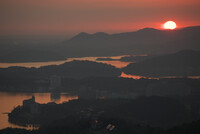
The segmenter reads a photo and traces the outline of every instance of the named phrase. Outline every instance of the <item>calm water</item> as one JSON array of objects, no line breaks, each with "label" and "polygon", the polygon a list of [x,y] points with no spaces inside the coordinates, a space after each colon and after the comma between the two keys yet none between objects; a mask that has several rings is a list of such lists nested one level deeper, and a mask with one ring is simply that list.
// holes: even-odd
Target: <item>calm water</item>
[{"label": "calm water", "polygon": [[[10,123],[8,121],[8,117],[6,113],[8,113],[15,107],[19,105],[22,105],[22,101],[25,99],[28,99],[32,97],[32,95],[34,95],[36,99],[36,102],[41,103],[46,103],[54,101],[54,102],[59,103],[66,102],[73,99],[77,99],[79,97],[75,96],[72,96],[68,94],[64,93],[60,94],[61,95],[56,94],[44,93],[12,93],[0,92],[0,129],[2,129],[7,127],[24,128]],[[81,58],[67,58],[69,59],[63,61],[45,62],[40,62],[20,63],[0,63],[0,68],[5,68],[11,66],[15,66],[34,67],[39,67],[49,65],[57,65],[62,64],[66,62],[69,62],[73,60],[86,60],[99,62],[109,64],[114,66],[118,68],[121,68],[127,66],[127,65],[132,62],[111,61],[96,61],[97,58],[100,58],[98,57],[85,57]],[[145,78],[147,77],[138,76],[134,75],[128,75],[122,72],[121,76],[118,77],[124,77],[136,79]],[[123,56],[119,56],[109,57],[115,59],[119,59],[124,56],[123,54]],[[191,78],[200,78],[200,76],[194,76],[192,77],[188,77]],[[176,78],[176,76],[171,76],[167,78]],[[107,57],[103,57],[101,58],[105,58]],[[28,129],[30,128],[25,128]]]},{"label": "calm water", "polygon": [[[42,66],[53,65],[58,65],[75,60],[85,60],[98,62],[108,64],[116,67],[117,68],[121,68],[125,67],[129,64],[135,62],[130,62],[114,61],[96,61],[97,58],[105,58],[120,59],[122,57],[127,56],[131,56],[129,55],[122,55],[120,56],[104,57],[89,57],[73,58],[68,58],[67,60],[59,61],[43,62],[34,62],[18,63],[0,63],[0,68],[6,68],[12,66],[17,66],[30,67],[34,67],[38,68]],[[160,79],[158,78],[150,78],[142,76],[134,75],[129,75],[122,72],[122,73],[119,77],[129,78],[138,79],[144,78],[153,79]],[[200,79],[200,76],[188,76],[188,78],[196,79]],[[164,78],[177,78],[177,76],[168,76],[166,77],[161,77]],[[133,55],[136,56],[148,56],[146,55]]]},{"label": "calm water", "polygon": [[[0,121],[0,129],[8,127],[11,127],[24,128],[10,123],[8,122],[8,118],[7,113],[8,113],[15,107],[19,105],[22,105],[22,101],[25,99],[28,99],[32,97],[32,95],[34,95],[36,99],[36,102],[41,103],[46,103],[54,101],[54,102],[59,103],[66,101],[66,102],[73,99],[77,99],[77,96],[71,96],[68,94],[64,94],[64,93],[59,96],[54,94],[46,93],[12,93],[0,92]],[[99,62],[109,64],[114,66],[118,68],[121,68],[127,66],[127,65],[132,62],[111,61],[96,61],[97,58],[100,58],[98,57],[84,57],[80,58],[69,58],[66,60],[61,61],[43,62],[38,62],[18,63],[0,63],[0,68],[6,68],[12,66],[34,67],[36,67],[38,68],[42,66],[53,65],[58,65],[75,60],[86,60]],[[121,56],[117,56],[109,57],[115,59],[119,59],[124,56],[126,56],[127,55],[123,55]],[[106,57],[100,57],[102,58],[108,58]],[[123,77],[123,76],[124,75],[120,76]]]},{"label": "calm water", "polygon": [[[86,60],[99,62],[109,64],[114,66],[118,68],[121,68],[126,66],[130,63],[132,62],[128,62],[114,61],[96,61],[97,58],[101,58],[99,57],[83,57],[81,58],[68,58],[67,60],[59,61],[43,62],[34,62],[18,63],[0,63],[0,68],[6,68],[12,66],[16,66],[31,67],[36,67],[38,68],[42,66],[53,65],[58,65],[62,64],[66,62],[69,62],[75,60]],[[118,56],[108,57],[114,59],[119,59],[124,56],[128,56],[126,55],[120,55],[122,56]],[[103,58],[108,58],[106,57],[100,57]]]},{"label": "calm water", "polygon": [[[44,103],[53,102],[51,101],[58,103],[68,102],[70,100],[79,98],[77,96],[73,96],[69,94],[65,93],[61,93],[60,95],[56,94],[44,93],[14,93],[0,92],[0,129],[2,129],[8,127],[20,128],[24,128],[24,127],[19,126],[12,124],[8,122],[8,115],[4,113],[9,113],[13,108],[19,105],[22,105],[22,101],[25,99],[28,99],[32,97],[32,95],[34,95],[36,100],[36,102],[40,103]],[[30,129],[28,128],[26,128],[26,129]]]}]

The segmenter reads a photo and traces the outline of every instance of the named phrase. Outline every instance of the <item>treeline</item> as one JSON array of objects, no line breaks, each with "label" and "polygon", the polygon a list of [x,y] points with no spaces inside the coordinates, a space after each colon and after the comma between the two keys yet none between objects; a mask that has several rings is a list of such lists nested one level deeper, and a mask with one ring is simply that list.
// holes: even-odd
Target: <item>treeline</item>
[{"label": "treeline", "polygon": [[[137,80],[129,78],[111,77],[88,77],[86,78],[79,79],[67,78],[62,78],[61,83],[61,87],[57,89],[55,89],[59,92],[74,92],[76,93],[79,89],[83,87],[101,91],[118,92],[132,92],[143,93],[150,89],[165,90],[169,90],[169,91],[173,90],[172,93],[174,90],[183,91],[187,89],[191,92],[189,94],[199,95],[200,93],[199,86],[200,88],[200,79],[177,78],[173,78],[153,79],[141,79]],[[40,90],[36,90],[42,88],[42,92],[49,92],[50,82],[49,78],[39,79],[41,78],[30,78],[16,77],[12,76],[15,78],[4,77],[0,76],[0,91],[26,92],[41,92]]]},{"label": "treeline", "polygon": [[158,56],[147,59],[136,63],[132,63],[122,69],[125,73],[130,74],[142,76],[153,77],[175,76],[180,76],[184,77],[191,76],[200,76],[200,64],[199,60],[200,56],[200,51],[185,50],[179,52],[167,55],[162,56]]}]

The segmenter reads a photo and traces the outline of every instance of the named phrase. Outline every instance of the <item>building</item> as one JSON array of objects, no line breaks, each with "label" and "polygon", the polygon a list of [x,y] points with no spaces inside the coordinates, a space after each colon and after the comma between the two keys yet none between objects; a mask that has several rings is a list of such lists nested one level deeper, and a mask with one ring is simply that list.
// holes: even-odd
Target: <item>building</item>
[{"label": "building", "polygon": [[61,93],[54,92],[50,94],[50,97],[51,101],[60,101],[61,97]]},{"label": "building", "polygon": [[50,90],[55,91],[61,88],[61,80],[62,80],[60,76],[54,75],[50,77]]},{"label": "building", "polygon": [[39,104],[35,102],[35,96],[31,96],[33,97],[30,99],[24,100],[23,103],[23,107],[28,110],[31,114],[38,114],[39,112]]}]

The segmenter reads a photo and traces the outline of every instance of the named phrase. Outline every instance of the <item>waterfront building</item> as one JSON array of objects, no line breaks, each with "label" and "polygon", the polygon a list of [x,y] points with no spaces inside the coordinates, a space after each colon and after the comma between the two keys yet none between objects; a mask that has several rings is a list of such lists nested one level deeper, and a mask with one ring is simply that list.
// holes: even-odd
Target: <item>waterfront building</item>
[{"label": "waterfront building", "polygon": [[61,80],[62,80],[60,76],[54,75],[50,77],[50,90],[52,91],[56,91],[60,89],[61,87]]},{"label": "waterfront building", "polygon": [[39,112],[39,104],[35,102],[35,96],[31,96],[33,97],[30,99],[24,100],[23,103],[23,107],[27,109],[31,114],[38,114]]}]

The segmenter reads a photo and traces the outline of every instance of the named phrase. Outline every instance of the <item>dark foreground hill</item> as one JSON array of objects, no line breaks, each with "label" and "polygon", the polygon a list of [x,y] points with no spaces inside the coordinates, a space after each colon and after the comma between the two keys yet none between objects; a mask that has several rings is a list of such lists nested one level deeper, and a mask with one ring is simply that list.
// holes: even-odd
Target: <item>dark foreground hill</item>
[{"label": "dark foreground hill", "polygon": [[140,62],[134,63],[129,64],[128,66],[122,69],[125,73],[130,74],[145,76],[151,77],[170,76],[200,76],[200,61],[199,63],[200,55],[200,51],[185,50],[176,53],[162,56],[160,56],[145,60]]},{"label": "dark foreground hill", "polygon": [[[199,134],[200,132],[200,120],[194,121],[190,123],[186,123],[181,125],[166,129],[154,127],[145,126],[134,124],[130,124],[132,123],[121,120],[117,119],[113,120],[112,118],[112,122],[116,122],[121,126],[119,130],[116,132],[120,133],[118,132],[129,134],[133,134],[131,133],[138,134]],[[77,127],[70,128],[65,125],[63,126],[59,126],[51,127],[53,126],[48,126],[45,128],[38,130],[31,131],[29,130],[13,128],[8,128],[1,130],[0,131],[1,134],[19,134],[17,133],[24,134],[53,134],[58,132],[58,129],[60,134],[66,134],[64,133],[68,132],[68,134],[76,134],[81,132],[83,134],[88,134],[87,130],[86,132],[83,132],[84,129],[88,129],[88,125],[85,125],[81,129],[77,129]],[[75,124],[75,126],[79,126],[84,124],[83,123],[83,122],[78,122],[80,123]],[[103,131],[97,130],[97,132],[101,131],[101,134],[107,134],[107,131]],[[87,122],[84,122],[85,124],[87,124]],[[108,118],[107,121],[110,121]],[[95,130],[92,131],[96,132]]]},{"label": "dark foreground hill", "polygon": [[[30,107],[25,105],[16,107],[9,115],[9,121],[16,124],[41,124],[40,130],[34,131],[39,134],[53,134],[57,133],[62,134],[118,134],[180,134],[177,132],[185,132],[180,130],[184,128],[187,133],[179,133],[182,134],[197,134],[199,131],[199,121],[197,121],[199,118],[199,114],[194,116],[194,112],[198,112],[198,109],[193,106],[197,106],[199,101],[199,96],[196,96],[195,102],[191,102],[187,97],[178,99],[179,98],[159,97],[154,96],[150,97],[141,97],[133,100],[127,99],[98,99],[74,100],[66,103],[58,104],[52,103],[44,104],[32,103],[38,106],[38,114],[30,113]],[[110,124],[115,126],[113,130],[108,130],[107,127]],[[191,121],[195,121],[190,125],[182,125],[182,127],[177,127],[184,123],[191,123]],[[9,129],[0,131],[0,132],[4,132],[9,131]],[[192,99],[195,96],[191,96]]]}]

